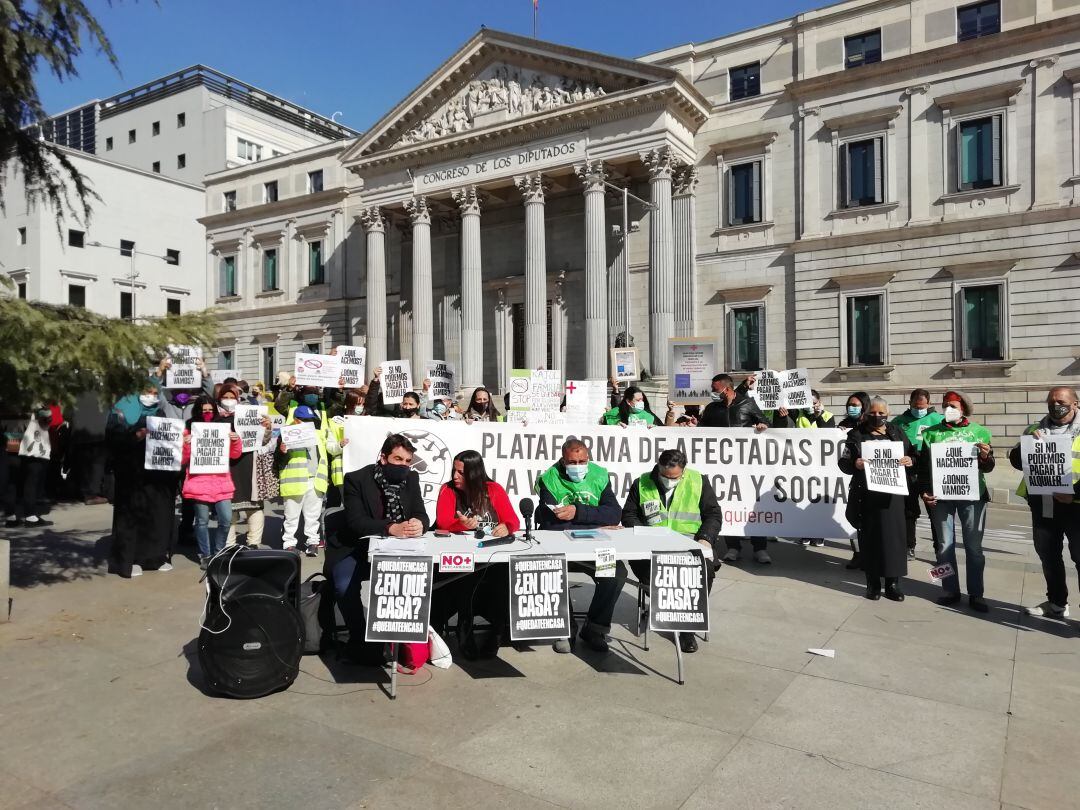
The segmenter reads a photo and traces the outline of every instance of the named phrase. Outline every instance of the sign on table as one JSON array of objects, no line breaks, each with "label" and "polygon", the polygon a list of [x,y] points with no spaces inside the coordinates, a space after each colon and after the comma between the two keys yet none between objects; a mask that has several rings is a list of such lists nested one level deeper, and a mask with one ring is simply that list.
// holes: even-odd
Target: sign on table
[{"label": "sign on table", "polygon": [[202,349],[196,346],[180,346],[174,345],[169,348],[171,363],[166,371],[164,388],[200,388],[202,384],[202,375],[197,366],[198,362],[202,357]]},{"label": "sign on table", "polygon": [[617,567],[616,552],[615,548],[595,548],[595,576],[598,578],[611,578],[615,576]]},{"label": "sign on table", "polygon": [[931,443],[932,488],[934,496],[940,500],[956,500],[973,501],[980,499],[979,476],[977,463],[978,451],[976,443],[960,442]]},{"label": "sign on table", "polygon": [[904,454],[903,443],[899,441],[869,441],[862,444],[864,470],[868,489],[877,492],[907,495],[908,491],[906,472],[900,461]]},{"label": "sign on table", "polygon": [[1032,494],[1061,494],[1072,493],[1074,489],[1072,466],[1072,437],[1067,435],[1049,436],[1038,438],[1032,435],[1023,435],[1020,441],[1020,449],[1023,472],[1027,485],[1028,492]]},{"label": "sign on table", "polygon": [[428,639],[433,575],[433,562],[431,558],[406,555],[377,555],[372,555],[365,633],[365,641],[373,642],[426,643]]},{"label": "sign on table", "polygon": [[394,361],[385,361],[380,364],[381,374],[381,387],[382,397],[385,404],[400,404],[405,393],[413,389],[411,368],[409,360],[398,360]]},{"label": "sign on table", "polygon": [[781,391],[781,398],[780,402],[783,407],[790,409],[809,409],[812,405],[813,401],[808,372],[803,368],[783,370],[778,374]]},{"label": "sign on table", "polygon": [[191,474],[229,473],[230,425],[223,423],[192,423],[189,469]]},{"label": "sign on table", "polygon": [[144,468],[150,470],[179,471],[182,466],[182,457],[184,424],[183,420],[149,416],[146,420],[146,442]]},{"label": "sign on table", "polygon": [[240,369],[217,369],[210,372],[212,382],[216,384],[222,384],[226,380],[231,378],[238,381],[242,378]]},{"label": "sign on table", "polygon": [[237,405],[234,415],[234,430],[241,438],[243,452],[251,452],[262,446],[264,430],[261,420],[268,415],[268,407],[264,405]]},{"label": "sign on table", "polygon": [[631,382],[639,379],[639,364],[637,347],[616,347],[610,349],[612,375],[617,382]]},{"label": "sign on table", "polygon": [[679,404],[707,404],[711,399],[711,381],[719,365],[719,358],[716,339],[711,337],[680,337],[669,339],[669,400]]},{"label": "sign on table", "polygon": [[430,401],[445,399],[453,399],[456,393],[455,382],[455,365],[444,360],[430,360],[426,365],[425,376],[430,382],[428,393]]},{"label": "sign on table", "polygon": [[524,555],[516,554],[509,556],[511,641],[518,641],[570,638],[570,623],[566,555]]},{"label": "sign on table", "polygon": [[280,439],[289,451],[316,447],[318,443],[314,424],[307,422],[301,422],[290,425],[282,425],[280,433]]},{"label": "sign on table", "polygon": [[566,406],[565,415],[565,422],[576,423],[597,424],[601,416],[608,408],[608,397],[609,389],[606,381],[596,380],[568,380],[565,385]]},{"label": "sign on table", "polygon": [[697,550],[688,552],[652,552],[650,572],[650,605],[649,626],[652,631],[682,632],[691,633],[709,631],[708,591],[706,585],[703,553]]},{"label": "sign on table", "polygon": [[322,388],[330,387],[335,388],[339,387],[341,374],[341,366],[339,358],[335,355],[296,353],[295,357],[294,374],[297,386],[310,386]]},{"label": "sign on table", "polygon": [[345,388],[357,388],[364,385],[366,377],[366,348],[361,346],[340,346],[337,350],[337,356],[339,360],[341,382]]},{"label": "sign on table", "polygon": [[763,370],[755,373],[754,378],[754,384],[751,390],[751,396],[755,401],[760,409],[764,411],[770,411],[775,410],[781,406],[783,393],[780,376],[775,370]]}]

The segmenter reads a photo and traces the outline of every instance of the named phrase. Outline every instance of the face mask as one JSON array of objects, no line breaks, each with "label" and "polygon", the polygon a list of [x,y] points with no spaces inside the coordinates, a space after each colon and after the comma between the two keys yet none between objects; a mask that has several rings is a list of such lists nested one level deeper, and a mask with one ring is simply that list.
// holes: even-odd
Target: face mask
[{"label": "face mask", "polygon": [[885,424],[887,418],[885,415],[877,414],[868,414],[866,422],[872,427],[879,427]]},{"label": "face mask", "polygon": [[353,411],[354,415],[362,415],[364,411],[363,404],[355,406]]},{"label": "face mask", "polygon": [[1063,421],[1069,414],[1071,410],[1071,406],[1063,404],[1054,403],[1048,406],[1048,412],[1051,418],[1058,421]]},{"label": "face mask", "polygon": [[233,413],[237,406],[237,401],[234,399],[224,399],[220,401],[220,406],[222,410],[228,413]]},{"label": "face mask", "polygon": [[401,413],[404,418],[410,418],[417,413],[417,409],[412,407],[401,407]]},{"label": "face mask", "polygon": [[187,405],[191,399],[191,395],[187,393],[176,393],[174,397],[174,402],[182,407]]},{"label": "face mask", "polygon": [[962,410],[953,406],[947,406],[944,410],[944,418],[946,422],[951,423],[959,422],[963,416]]},{"label": "face mask", "polygon": [[713,401],[722,401],[726,399],[726,398],[723,392],[712,391],[710,395]]},{"label": "face mask", "polygon": [[584,464],[568,464],[564,465],[568,478],[575,483],[579,483],[585,479],[588,469],[588,463]]},{"label": "face mask", "polygon": [[402,465],[398,465],[386,463],[382,468],[383,475],[388,482],[395,484],[403,483],[406,479],[410,471],[410,467]]},{"label": "face mask", "polygon": [[643,401],[639,402],[631,402],[631,409],[636,412],[643,412],[645,407],[644,402]]},{"label": "face mask", "polygon": [[435,413],[440,415],[445,413],[447,409],[445,404],[441,402],[437,402],[433,407],[433,410]]},{"label": "face mask", "polygon": [[209,412],[202,412],[200,415],[203,422],[211,422],[214,418],[214,414]]},{"label": "face mask", "polygon": [[309,393],[303,395],[303,403],[309,407],[315,407],[319,404],[319,399],[318,394]]},{"label": "face mask", "polygon": [[846,409],[847,415],[852,418],[857,418],[861,415],[862,411],[862,406],[853,406],[849,405]]},{"label": "face mask", "polygon": [[149,394],[144,394],[139,397],[140,402],[142,406],[148,408],[156,406],[159,404],[159,400],[158,396]]},{"label": "face mask", "polygon": [[681,482],[681,477],[673,479],[662,476],[660,476],[659,481],[661,486],[665,491],[669,491],[675,488]]},{"label": "face mask", "polygon": [[921,419],[925,417],[928,413],[928,409],[924,408],[914,408],[913,406],[910,410],[911,414],[917,419]]}]

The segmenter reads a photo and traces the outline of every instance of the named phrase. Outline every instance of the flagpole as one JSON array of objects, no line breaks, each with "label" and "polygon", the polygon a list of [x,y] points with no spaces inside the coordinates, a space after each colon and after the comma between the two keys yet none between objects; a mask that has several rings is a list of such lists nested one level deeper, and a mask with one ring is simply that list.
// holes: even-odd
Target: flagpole
[{"label": "flagpole", "polygon": [[533,39],[537,38],[538,34],[538,8],[539,0],[533,0]]}]

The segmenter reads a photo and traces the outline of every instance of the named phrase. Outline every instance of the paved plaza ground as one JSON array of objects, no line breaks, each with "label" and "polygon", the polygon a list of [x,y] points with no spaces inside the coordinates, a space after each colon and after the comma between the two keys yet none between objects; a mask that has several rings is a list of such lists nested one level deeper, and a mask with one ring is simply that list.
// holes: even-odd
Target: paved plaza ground
[{"label": "paved plaza ground", "polygon": [[[60,506],[52,512],[57,524],[45,533],[12,530],[13,621],[0,625],[0,808],[180,808],[513,807],[1066,808],[1080,803],[1080,633],[1076,624],[1024,617],[1017,606],[1044,600],[1044,582],[1031,546],[1027,511],[993,508],[986,542],[988,615],[937,607],[925,536],[905,584],[907,602],[866,601],[860,572],[845,571],[846,543],[807,550],[788,543],[771,544],[775,565],[724,566],[711,598],[714,633],[687,662],[687,684],[675,684],[672,642],[654,637],[647,653],[631,631],[635,600],[629,587],[618,606],[611,653],[503,650],[500,659],[402,678],[399,699],[388,700],[379,672],[308,656],[292,689],[252,702],[205,695],[194,649],[203,592],[196,564],[178,555],[175,570],[126,581],[103,574],[111,507]],[[583,604],[592,586],[583,578],[573,597]],[[806,653],[810,647],[835,649],[834,660]]]}]

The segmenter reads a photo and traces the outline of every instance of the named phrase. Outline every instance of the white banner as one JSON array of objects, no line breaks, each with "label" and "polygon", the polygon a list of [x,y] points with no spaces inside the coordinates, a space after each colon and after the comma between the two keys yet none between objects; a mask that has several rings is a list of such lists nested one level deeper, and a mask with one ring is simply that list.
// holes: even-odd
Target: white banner
[{"label": "white banner", "polygon": [[855,533],[844,517],[849,481],[836,465],[845,432],[834,429],[802,430],[769,430],[757,435],[752,429],[658,428],[647,431],[628,431],[620,427],[580,424],[566,426],[466,423],[459,421],[411,420],[347,416],[345,422],[344,470],[353,471],[376,461],[386,435],[399,432],[409,437],[417,450],[413,468],[420,476],[422,494],[433,518],[440,486],[451,479],[454,454],[471,448],[482,454],[488,474],[505,488],[515,508],[523,496],[535,497],[534,486],[539,476],[561,458],[561,444],[573,434],[592,448],[592,460],[607,469],[616,497],[622,502],[638,477],[652,469],[661,450],[678,447],[688,454],[690,466],[709,477],[724,512],[723,535],[848,538]]},{"label": "white banner", "polygon": [[361,346],[350,346],[338,346],[337,353],[340,363],[340,376],[344,388],[358,388],[364,385],[366,368],[366,348]]},{"label": "white banner", "polygon": [[431,382],[428,392],[430,402],[443,399],[454,399],[456,391],[455,382],[455,365],[444,360],[431,360],[426,363],[425,378]]},{"label": "white banner", "polygon": [[405,393],[413,389],[411,366],[409,360],[398,360],[396,361],[385,361],[380,364],[381,372],[381,391],[384,404],[400,404]]},{"label": "white banner", "polygon": [[715,337],[680,337],[669,339],[669,400],[679,404],[706,404],[710,402],[711,381],[720,365],[718,347]]},{"label": "white banner", "polygon": [[294,372],[297,386],[310,386],[322,388],[328,387],[333,388],[339,387],[341,375],[341,366],[340,359],[335,355],[296,353],[295,357]]},{"label": "white banner", "polygon": [[229,377],[238,381],[243,378],[239,369],[217,369],[210,372],[212,382],[216,384],[223,384]]},{"label": "white banner", "polygon": [[203,357],[201,348],[193,346],[180,346],[174,345],[169,347],[171,365],[166,371],[164,387],[169,389],[178,388],[191,388],[196,389],[202,387],[202,375],[197,366],[197,362]]},{"label": "white banner", "polygon": [[904,456],[903,443],[899,441],[867,441],[862,444],[862,449],[865,475],[868,489],[872,491],[905,495],[908,494],[907,480],[905,468],[900,465],[900,459]]},{"label": "white banner", "polygon": [[189,467],[191,474],[229,473],[230,425],[225,423],[192,423]]},{"label": "white banner", "polygon": [[264,429],[261,420],[268,415],[268,407],[264,405],[246,405],[237,405],[234,416],[234,430],[241,438],[243,452],[250,452],[255,450],[263,444]]},{"label": "white banner", "polygon": [[975,443],[960,442],[931,443],[932,488],[934,496],[940,500],[976,501],[980,498],[979,476],[977,463],[978,451]]},{"label": "white banner", "polygon": [[1064,494],[1073,492],[1072,453],[1072,437],[1067,435],[1046,436],[1039,439],[1032,435],[1023,435],[1020,441],[1020,449],[1023,473],[1027,484],[1027,491],[1032,494]]},{"label": "white banner", "polygon": [[182,467],[182,457],[184,424],[183,420],[151,416],[146,419],[146,435],[144,468],[150,470],[179,471]]}]

